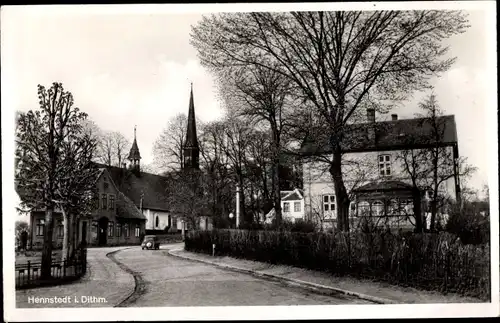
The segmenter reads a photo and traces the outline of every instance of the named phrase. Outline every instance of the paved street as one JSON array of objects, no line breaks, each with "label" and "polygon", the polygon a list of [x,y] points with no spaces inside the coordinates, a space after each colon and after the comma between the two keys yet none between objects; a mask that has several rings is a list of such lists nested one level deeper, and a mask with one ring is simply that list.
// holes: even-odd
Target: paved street
[{"label": "paved street", "polygon": [[114,258],[141,276],[141,290],[127,306],[145,307],[150,306],[221,306],[228,305],[232,306],[271,305],[315,305],[351,304],[370,303],[354,298],[336,298],[315,294],[302,289],[286,286],[279,283],[258,278],[244,274],[225,270],[206,264],[181,259],[168,255],[162,250],[158,251],[144,250],[137,247],[117,252]]}]

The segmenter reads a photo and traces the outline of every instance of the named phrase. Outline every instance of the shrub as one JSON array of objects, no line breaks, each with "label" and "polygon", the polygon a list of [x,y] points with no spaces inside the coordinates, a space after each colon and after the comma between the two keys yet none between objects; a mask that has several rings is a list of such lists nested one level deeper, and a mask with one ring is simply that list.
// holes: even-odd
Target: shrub
[{"label": "shrub", "polygon": [[465,203],[463,207],[453,206],[450,213],[449,219],[446,225],[446,231],[456,234],[464,244],[480,244],[489,243],[490,239],[490,221],[489,216],[482,215],[474,206],[473,204]]},{"label": "shrub", "polygon": [[211,254],[212,244],[216,244],[217,254],[261,261],[276,264],[282,264],[329,272],[336,275],[376,279],[402,285],[432,290],[461,293],[486,299],[490,298],[489,249],[489,244],[477,246],[463,244],[457,240],[455,235],[448,233],[417,234],[410,232],[392,233],[388,231],[379,231],[366,233],[360,230],[349,233],[339,232],[335,234],[313,232],[307,233],[286,231],[254,230],[215,230],[189,232],[186,238],[185,245],[186,250]]}]

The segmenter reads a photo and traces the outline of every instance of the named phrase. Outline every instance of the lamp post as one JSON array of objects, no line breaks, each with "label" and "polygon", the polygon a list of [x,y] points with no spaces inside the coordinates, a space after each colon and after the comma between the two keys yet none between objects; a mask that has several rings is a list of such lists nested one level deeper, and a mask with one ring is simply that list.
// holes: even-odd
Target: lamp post
[{"label": "lamp post", "polygon": [[184,242],[185,238],[185,222],[183,218],[181,221],[181,231],[182,239]]},{"label": "lamp post", "polygon": [[238,184],[236,186],[236,228],[239,228],[240,222],[240,188]]},{"label": "lamp post", "polygon": [[232,212],[229,214],[230,222],[230,227],[232,227],[232,219],[234,218],[234,214]]}]

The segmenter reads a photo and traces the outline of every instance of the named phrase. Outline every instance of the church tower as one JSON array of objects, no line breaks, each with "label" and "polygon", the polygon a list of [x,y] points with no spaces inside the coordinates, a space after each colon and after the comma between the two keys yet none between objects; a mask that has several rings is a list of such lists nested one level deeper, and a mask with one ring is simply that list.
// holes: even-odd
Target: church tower
[{"label": "church tower", "polygon": [[191,82],[191,88],[187,126],[186,139],[183,148],[184,157],[183,166],[184,169],[192,169],[199,170],[199,147],[197,138],[196,127],[195,113],[194,108],[193,91],[193,87]]},{"label": "church tower", "polygon": [[133,170],[140,171],[140,160],[141,158],[137,142],[136,135],[136,127],[134,127],[134,140],[128,156],[127,158],[130,162],[130,168]]}]

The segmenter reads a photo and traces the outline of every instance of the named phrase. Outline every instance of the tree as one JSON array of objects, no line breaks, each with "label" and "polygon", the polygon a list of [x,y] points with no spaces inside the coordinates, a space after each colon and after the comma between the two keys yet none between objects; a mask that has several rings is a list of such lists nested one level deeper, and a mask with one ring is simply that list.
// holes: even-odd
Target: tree
[{"label": "tree", "polygon": [[183,146],[186,138],[187,120],[187,115],[180,113],[171,118],[168,122],[167,126],[163,131],[155,142],[153,148],[154,162],[158,169],[169,170],[178,170],[182,169],[184,153]]},{"label": "tree", "polygon": [[348,213],[350,201],[342,175],[342,147],[350,138],[344,134],[345,127],[361,108],[372,107],[379,111],[384,111],[396,101],[404,101],[415,91],[428,87],[431,78],[449,69],[455,59],[444,59],[447,49],[441,42],[447,38],[465,31],[467,27],[465,14],[461,12],[436,10],[432,11],[378,11],[298,12],[276,13],[261,12],[243,13],[224,13],[205,18],[192,31],[192,41],[203,64],[216,64],[222,66],[259,66],[287,77],[297,90],[297,94],[313,108],[313,112],[324,120],[331,152],[330,169],[338,202],[339,229],[348,231]]},{"label": "tree", "polygon": [[76,230],[75,226],[79,217],[89,214],[93,208],[95,199],[97,198],[96,185],[98,170],[93,160],[93,156],[97,146],[97,141],[85,129],[81,124],[75,124],[72,130],[72,135],[68,136],[62,143],[61,148],[61,161],[58,174],[58,179],[55,188],[55,201],[63,216],[63,220],[64,232],[62,250],[62,260],[70,259],[73,255],[75,245],[74,236]]},{"label": "tree", "polygon": [[29,228],[29,224],[25,221],[16,221],[15,224],[15,231],[16,239],[19,243],[20,247],[22,250],[26,250]]},{"label": "tree", "polygon": [[96,153],[96,157],[97,161],[108,166],[113,166],[122,167],[124,162],[126,159],[129,148],[131,145],[130,141],[122,134],[120,132],[114,131],[109,132],[99,131],[98,134],[98,144]]},{"label": "tree", "polygon": [[272,194],[277,224],[281,221],[282,216],[281,211],[280,174],[283,135],[287,128],[287,110],[291,109],[293,104],[290,80],[276,71],[259,66],[243,67],[239,66],[217,65],[216,61],[206,62],[219,80],[221,89],[229,108],[235,111],[237,115],[248,117],[249,121],[255,124],[264,124],[270,135],[270,145],[272,173]]},{"label": "tree", "polygon": [[61,83],[54,83],[49,90],[42,86],[38,85],[38,93],[40,109],[36,111],[31,110],[19,116],[16,129],[16,172],[15,179],[18,191],[22,192],[21,203],[23,207],[32,210],[45,210],[45,224],[41,270],[41,277],[47,280],[51,275],[52,242],[54,222],[53,215],[58,198],[57,193],[58,184],[71,161],[64,159],[65,142],[77,134],[81,123],[86,119],[87,115],[74,106],[74,102],[72,94],[64,89]]}]

